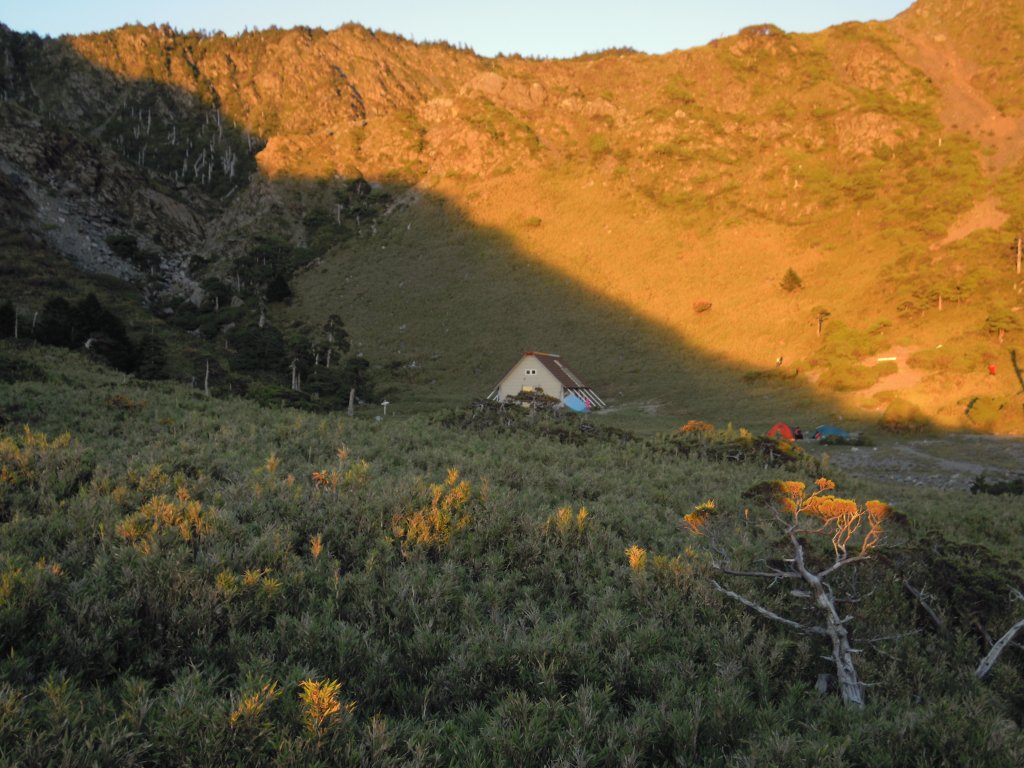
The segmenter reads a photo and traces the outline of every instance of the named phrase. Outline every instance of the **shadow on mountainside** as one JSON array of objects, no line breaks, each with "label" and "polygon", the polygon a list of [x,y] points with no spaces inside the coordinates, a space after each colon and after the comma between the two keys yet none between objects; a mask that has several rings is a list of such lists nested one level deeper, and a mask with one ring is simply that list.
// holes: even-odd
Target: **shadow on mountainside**
[{"label": "shadow on mountainside", "polygon": [[640,310],[590,291],[525,253],[505,232],[471,223],[455,203],[432,193],[413,188],[389,190],[396,200],[385,216],[362,227],[362,234],[305,269],[294,282],[297,288],[291,315],[310,322],[336,311],[344,317],[358,349],[387,370],[396,396],[416,400],[419,406],[449,405],[485,396],[525,350],[557,352],[615,409],[625,406],[682,419],[697,418],[762,428],[781,418],[804,423],[838,416],[838,404],[815,390],[797,370],[788,367],[758,371],[718,360],[692,347],[674,331],[643,317]]},{"label": "shadow on mountainside", "polygon": [[[199,286],[205,279],[236,277],[236,295],[253,312],[266,285],[241,272],[259,262],[255,252],[271,243],[289,252],[281,261],[294,290],[291,301],[266,307],[270,321],[281,328],[297,320],[318,328],[333,314],[343,318],[356,351],[372,362],[396,412],[451,406],[484,396],[525,350],[557,352],[615,409],[662,414],[668,422],[701,419],[762,430],[780,419],[807,426],[840,418],[875,422],[876,412],[844,413],[838,400],[819,390],[789,363],[779,369],[755,370],[707,355],[669,328],[642,316],[642,309],[599,295],[536,260],[503,231],[474,223],[458,204],[437,193],[385,179],[368,179],[370,189],[353,193],[353,178],[286,173],[272,178],[258,174],[256,157],[272,136],[258,136],[222,113],[216,93],[205,99],[154,79],[126,79],[100,70],[62,42],[6,34],[4,42],[21,41],[3,79],[18,115],[5,121],[4,176],[14,178],[34,211],[24,227],[39,233],[53,231],[54,222],[79,222],[65,240],[82,233],[97,250],[116,257],[110,238],[136,238],[136,284],[156,290]],[[215,326],[210,340],[216,342],[225,330]],[[72,256],[60,240],[50,245]],[[225,351],[224,366],[232,365],[231,350]]]}]

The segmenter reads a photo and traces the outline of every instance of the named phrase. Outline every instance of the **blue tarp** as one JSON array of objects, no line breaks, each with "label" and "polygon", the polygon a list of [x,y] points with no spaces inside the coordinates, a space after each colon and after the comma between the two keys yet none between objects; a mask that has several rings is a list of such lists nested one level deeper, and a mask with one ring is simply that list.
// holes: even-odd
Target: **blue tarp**
[{"label": "blue tarp", "polygon": [[586,403],[576,395],[570,393],[563,400],[564,405],[574,412],[585,412],[589,410]]},{"label": "blue tarp", "polygon": [[840,428],[830,425],[821,425],[816,428],[814,435],[815,439],[821,439],[827,437],[835,437],[844,439],[848,439],[851,437],[850,433]]}]

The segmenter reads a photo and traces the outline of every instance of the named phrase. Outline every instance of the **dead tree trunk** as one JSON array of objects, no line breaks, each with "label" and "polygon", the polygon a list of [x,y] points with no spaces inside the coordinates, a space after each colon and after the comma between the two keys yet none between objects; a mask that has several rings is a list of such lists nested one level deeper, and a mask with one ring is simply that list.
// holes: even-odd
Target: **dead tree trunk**
[{"label": "dead tree trunk", "polygon": [[[1016,623],[997,641],[993,645],[990,651],[981,661],[975,672],[977,678],[982,679],[986,677],[1002,653],[1012,642],[1018,633],[1024,629],[1024,618]],[[1014,590],[1011,596],[1015,599],[1024,601],[1024,594],[1018,591]]]},{"label": "dead tree trunk", "polygon": [[982,660],[976,670],[976,677],[982,679],[987,675],[1007,646],[1012,642],[1014,638],[1024,627],[1024,618],[1015,624],[995,643],[990,651]]},{"label": "dead tree trunk", "polygon": [[348,408],[347,411],[349,417],[354,416],[354,410],[356,390],[355,387],[352,387],[349,393]]},{"label": "dead tree trunk", "polygon": [[857,676],[853,660],[853,651],[845,625],[846,621],[839,616],[832,591],[819,575],[813,573],[806,567],[803,548],[796,536],[795,531],[791,531],[789,537],[795,553],[795,564],[801,577],[811,588],[815,603],[821,611],[825,619],[825,629],[832,643],[832,659],[835,666],[840,692],[844,702],[860,707],[864,706],[863,690]]}]

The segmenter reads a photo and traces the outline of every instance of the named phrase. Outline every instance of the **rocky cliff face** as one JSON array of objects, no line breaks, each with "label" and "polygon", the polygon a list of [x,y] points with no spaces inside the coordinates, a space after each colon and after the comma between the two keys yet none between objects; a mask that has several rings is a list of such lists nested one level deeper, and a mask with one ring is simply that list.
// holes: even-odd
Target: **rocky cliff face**
[{"label": "rocky cliff face", "polygon": [[[947,67],[970,66],[970,85],[1008,125],[1001,127],[1003,168],[1020,159],[1014,129],[1023,102],[995,47],[1012,51],[1021,32],[1013,4],[954,4],[929,1],[888,26],[847,25],[815,36],[788,35],[773,27],[754,27],[702,49],[652,57],[622,50],[568,61],[484,59],[444,44],[421,45],[351,25],[331,31],[300,29],[249,33],[233,38],[140,27],[60,40],[42,40],[1,30],[6,174],[26,180],[42,229],[56,226],[50,242],[79,261],[127,275],[103,250],[104,233],[134,231],[151,252],[188,258],[202,251],[205,230],[258,169],[267,177],[359,177],[430,186],[456,176],[476,178],[531,168],[559,169],[574,163],[599,178],[614,178],[621,190],[670,205],[679,202],[748,209],[777,221],[798,222],[842,201],[821,189],[821,179],[856,176],[881,153],[925,152],[924,162],[948,163],[937,150],[941,131],[934,118],[958,114],[941,108],[942,73],[914,65],[934,58],[934,45],[947,47]],[[995,30],[998,46],[978,47],[978,30]]]}]

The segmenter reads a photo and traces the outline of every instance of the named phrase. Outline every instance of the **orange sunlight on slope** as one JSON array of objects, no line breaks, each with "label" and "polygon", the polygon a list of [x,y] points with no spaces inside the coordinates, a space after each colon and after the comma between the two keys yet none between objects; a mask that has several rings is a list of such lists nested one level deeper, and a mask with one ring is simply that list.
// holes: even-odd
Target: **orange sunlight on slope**
[{"label": "orange sunlight on slope", "polygon": [[[809,312],[814,296],[786,294],[780,287],[780,260],[802,275],[812,275],[821,257],[796,243],[794,232],[773,224],[736,225],[711,232],[692,231],[678,216],[658,209],[644,199],[625,200],[610,189],[612,182],[521,174],[492,180],[463,207],[463,214],[476,225],[496,228],[508,236],[523,254],[587,288],[595,294],[631,308],[639,317],[671,330],[687,345],[720,360],[755,368],[773,365],[778,355],[805,355],[816,345],[815,327]],[[734,253],[746,253],[742,273],[736,273]],[[466,192],[439,188],[458,202]],[[698,313],[693,305],[710,301],[711,310]]]}]

